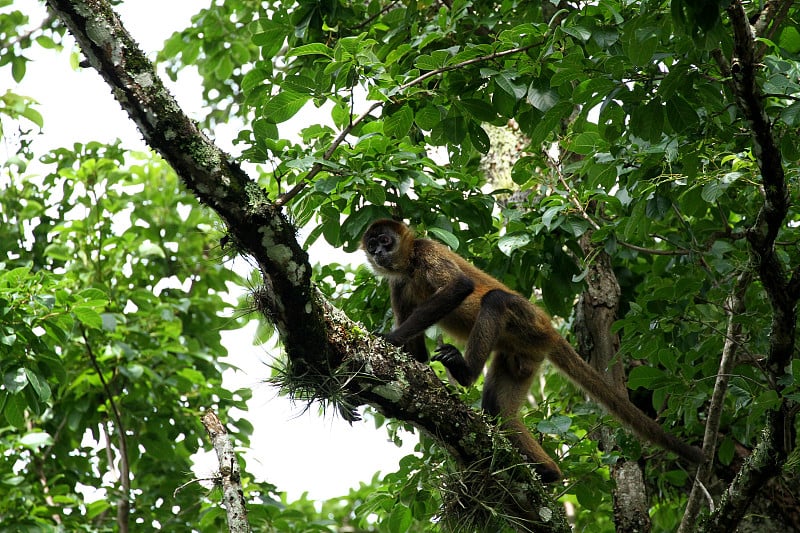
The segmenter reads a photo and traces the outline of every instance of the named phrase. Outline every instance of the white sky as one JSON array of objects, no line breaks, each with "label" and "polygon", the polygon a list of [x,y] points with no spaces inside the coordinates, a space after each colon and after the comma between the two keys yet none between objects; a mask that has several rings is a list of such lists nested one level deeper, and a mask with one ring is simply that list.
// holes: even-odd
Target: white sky
[{"label": "white sky", "polygon": [[[242,372],[226,372],[223,385],[231,391],[246,386],[254,392],[246,418],[256,427],[251,440],[253,450],[245,455],[248,468],[256,477],[274,484],[292,500],[307,491],[311,499],[321,499],[346,494],[349,488],[370,480],[377,470],[386,473],[396,470],[398,459],[413,451],[417,438],[406,433],[402,449],[388,441],[385,429],[375,429],[372,420],[356,423],[351,427],[340,418],[329,415],[325,420],[317,415],[315,408],[302,415],[302,406],[293,408],[287,399],[276,397],[276,390],[264,384],[271,355],[264,347],[254,347],[251,342],[255,328],[253,323],[246,330],[223,336],[232,361]],[[9,66],[0,69],[0,89],[34,97],[45,120],[43,133],[33,144],[34,153],[40,154],[52,148],[90,141],[111,142],[119,137],[130,150],[144,150],[145,146],[137,129],[113,98],[109,88],[96,72],[90,69],[74,71],[69,66],[70,47],[61,52],[34,50],[25,54],[34,61],[29,62],[24,80],[19,86],[12,80]],[[116,8],[125,26],[152,59],[167,37],[188,25],[193,14],[209,4],[209,0],[130,0]],[[164,78],[186,113],[195,118],[203,117],[200,82],[196,76],[189,72],[174,85]],[[17,0],[8,9],[20,9],[36,22],[43,17],[44,7],[34,0]],[[310,251],[313,262],[331,261],[333,253],[337,262],[344,261],[337,251],[315,246]],[[234,151],[230,141],[237,133],[221,128],[213,133],[219,145],[226,151]],[[208,474],[215,468],[216,461],[210,453],[198,461],[198,472]]]}]

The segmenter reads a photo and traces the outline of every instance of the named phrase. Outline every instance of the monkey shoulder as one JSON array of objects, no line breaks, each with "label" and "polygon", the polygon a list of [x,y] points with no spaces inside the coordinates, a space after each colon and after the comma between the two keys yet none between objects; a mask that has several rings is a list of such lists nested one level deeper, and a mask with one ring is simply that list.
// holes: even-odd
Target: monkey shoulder
[{"label": "monkey shoulder", "polygon": [[427,239],[417,239],[414,244],[414,253],[412,259],[412,270],[417,273],[423,273],[425,276],[415,276],[425,278],[435,286],[445,284],[454,278],[464,273],[459,263],[460,257],[443,244]]}]

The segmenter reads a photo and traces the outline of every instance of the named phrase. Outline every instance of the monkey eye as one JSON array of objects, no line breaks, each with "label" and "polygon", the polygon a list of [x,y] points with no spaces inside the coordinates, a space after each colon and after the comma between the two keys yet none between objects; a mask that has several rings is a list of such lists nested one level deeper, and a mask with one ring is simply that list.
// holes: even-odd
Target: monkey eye
[{"label": "monkey eye", "polygon": [[379,244],[382,246],[387,246],[391,244],[392,242],[392,238],[386,235],[381,235],[378,239]]}]

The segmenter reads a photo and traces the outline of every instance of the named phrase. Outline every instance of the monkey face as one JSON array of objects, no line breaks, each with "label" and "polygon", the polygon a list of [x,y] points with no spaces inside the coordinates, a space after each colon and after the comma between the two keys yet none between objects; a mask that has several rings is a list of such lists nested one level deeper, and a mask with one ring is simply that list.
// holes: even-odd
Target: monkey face
[{"label": "monkey face", "polygon": [[362,237],[361,246],[366,251],[368,261],[378,275],[390,277],[402,276],[405,265],[411,252],[410,246],[413,241],[413,235],[405,225],[399,222],[387,219],[383,219],[374,222],[366,231]]},{"label": "monkey face", "polygon": [[378,267],[389,268],[392,266],[394,253],[396,250],[398,241],[396,237],[393,233],[386,231],[365,235],[364,240],[364,247],[368,255],[368,259]]}]

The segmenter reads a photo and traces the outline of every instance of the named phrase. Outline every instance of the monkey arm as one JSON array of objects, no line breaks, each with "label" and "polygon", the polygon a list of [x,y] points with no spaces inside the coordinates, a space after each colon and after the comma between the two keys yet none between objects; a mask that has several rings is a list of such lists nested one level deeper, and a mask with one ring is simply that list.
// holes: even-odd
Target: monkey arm
[{"label": "monkey arm", "polygon": [[385,337],[387,341],[398,346],[403,346],[416,336],[421,334],[427,329],[458,308],[465,299],[473,292],[475,285],[473,281],[463,273],[459,273],[456,277],[446,284],[441,286],[428,300],[417,306],[402,322],[398,321],[398,326]]},{"label": "monkey arm", "polygon": [[468,339],[464,355],[453,345],[446,344],[439,347],[432,359],[443,363],[454,378],[463,386],[468,386],[474,383],[480,374],[491,352],[497,343],[509,301],[516,296],[502,290],[496,289],[488,292],[481,298],[480,307]]},{"label": "monkey arm", "polygon": [[[405,289],[406,283],[401,281],[393,281],[390,283],[392,308],[395,316],[395,324],[398,326],[408,320],[414,309],[403,295]],[[421,333],[412,337],[402,344],[402,348],[420,362],[428,362],[429,356],[423,333]],[[395,343],[389,337],[390,333],[382,336],[390,342]]]}]

